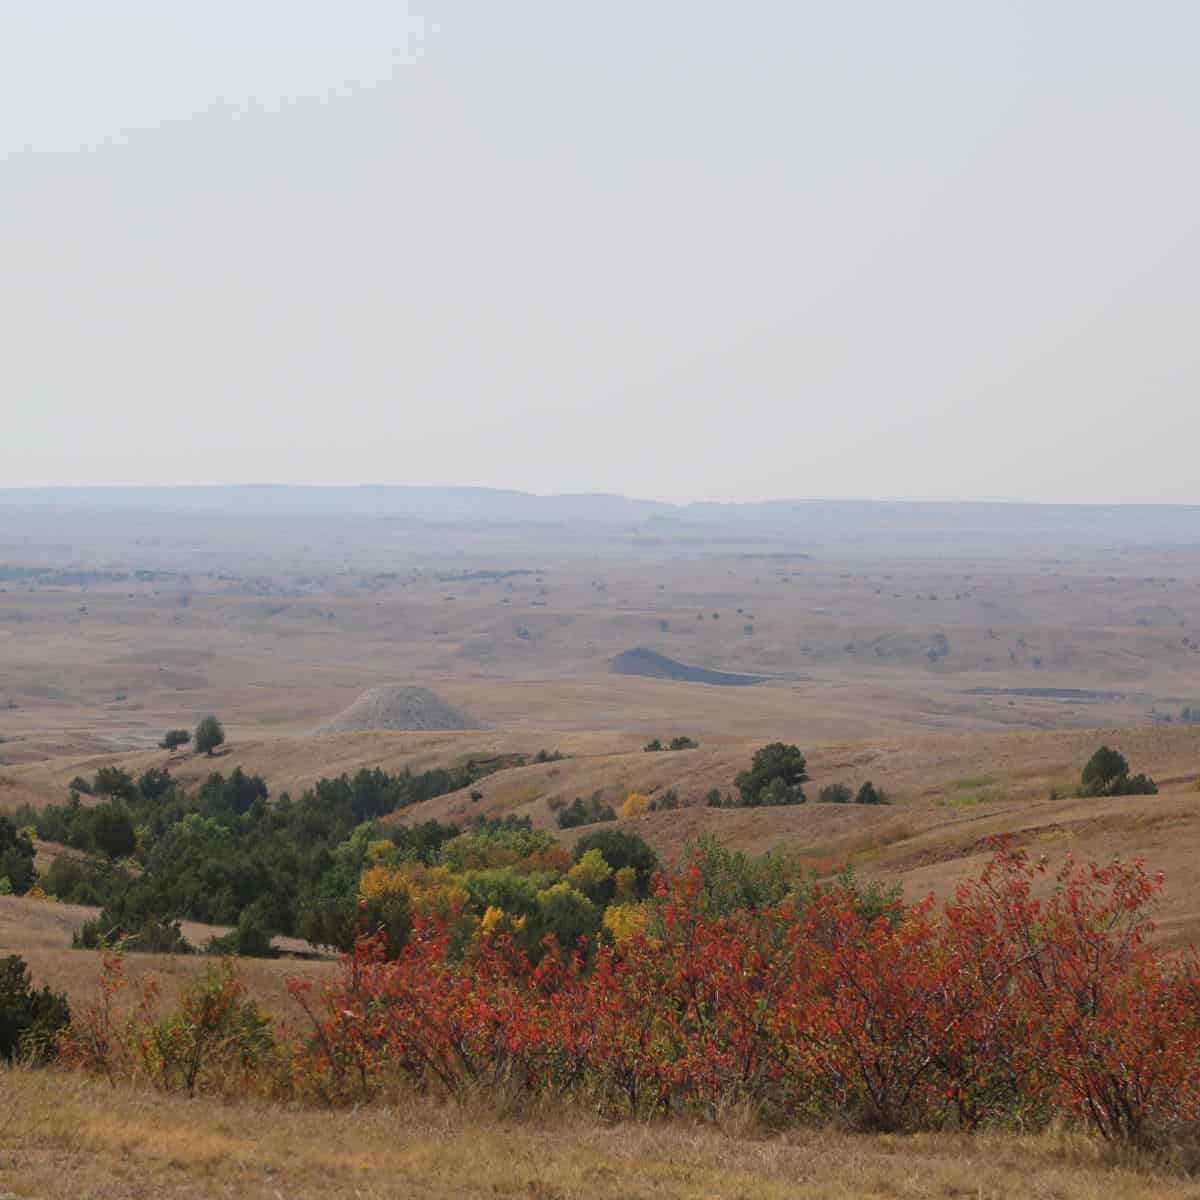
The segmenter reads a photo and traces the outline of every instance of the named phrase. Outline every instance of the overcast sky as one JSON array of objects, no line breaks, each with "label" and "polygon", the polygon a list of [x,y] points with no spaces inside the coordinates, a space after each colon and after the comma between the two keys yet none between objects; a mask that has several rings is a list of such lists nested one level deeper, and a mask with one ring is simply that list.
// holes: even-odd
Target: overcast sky
[{"label": "overcast sky", "polygon": [[772,3],[264,2],[0,0],[0,485],[246,482],[483,484],[543,492],[603,490],[670,500],[817,497],[1200,502],[1200,4],[1193,0],[827,0]]}]

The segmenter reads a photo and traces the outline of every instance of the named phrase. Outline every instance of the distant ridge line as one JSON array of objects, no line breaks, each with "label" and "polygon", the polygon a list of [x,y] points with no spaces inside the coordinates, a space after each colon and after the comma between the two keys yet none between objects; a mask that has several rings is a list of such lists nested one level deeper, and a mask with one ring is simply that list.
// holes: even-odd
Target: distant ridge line
[{"label": "distant ridge line", "polygon": [[509,489],[379,484],[343,485],[246,484],[242,485],[106,486],[0,488],[0,513],[84,513],[92,515],[185,514],[213,516],[457,522],[530,522],[603,525],[630,532],[649,521],[648,531],[696,534],[745,530],[819,532],[841,529],[1002,532],[1044,532],[1081,531],[1116,537],[1152,532],[1200,541],[1200,505],[1160,504],[1056,504],[986,501],[908,501],[787,499],[741,502],[698,501],[682,504],[628,497],[614,493],[536,494]]}]

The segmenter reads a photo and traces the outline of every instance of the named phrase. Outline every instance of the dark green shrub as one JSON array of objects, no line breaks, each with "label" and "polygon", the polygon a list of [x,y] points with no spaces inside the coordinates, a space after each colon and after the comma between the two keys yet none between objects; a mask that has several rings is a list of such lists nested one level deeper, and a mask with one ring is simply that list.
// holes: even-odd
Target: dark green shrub
[{"label": "dark green shrub", "polygon": [[678,795],[675,789],[666,789],[665,791],[651,798],[650,811],[670,811],[677,810],[680,806]]},{"label": "dark green shrub", "polygon": [[72,936],[72,945],[76,948],[94,949],[117,948],[124,950],[151,953],[188,954],[193,952],[193,948],[183,936],[179,922],[147,916],[138,926],[126,927],[111,923],[104,911],[99,918],[87,922]]},{"label": "dark green shrub", "polygon": [[1132,776],[1124,776],[1115,781],[1111,786],[1108,794],[1115,795],[1149,795],[1158,793],[1158,787],[1155,781],[1143,773]]},{"label": "dark green shrub", "polygon": [[111,901],[129,881],[127,873],[107,860],[90,857],[82,860],[62,853],[54,859],[39,882],[46,892],[63,902],[103,907]]},{"label": "dark green shrub", "polygon": [[696,748],[700,745],[696,740],[688,736],[676,736],[671,739],[669,743],[665,744],[657,737],[646,743],[642,748],[646,752],[676,751]]},{"label": "dark green shrub", "polygon": [[596,791],[586,801],[578,797],[571,803],[558,811],[557,822],[560,828],[572,828],[596,823],[616,820],[616,813],[611,806],[603,802],[602,791]]},{"label": "dark green shrub", "polygon": [[58,1036],[70,1025],[70,1010],[65,996],[46,987],[36,992],[32,987],[28,967],[21,957],[13,955],[0,959],[0,1061],[17,1061],[46,1062],[57,1054]]},{"label": "dark green shrub", "polygon": [[7,884],[9,891],[18,895],[24,894],[36,882],[37,876],[34,866],[34,845],[29,835],[18,829],[12,819],[0,813],[0,884]]},{"label": "dark green shrub", "polygon": [[107,904],[96,919],[86,922],[73,937],[73,946],[90,949],[116,947],[134,951],[166,953],[190,953],[193,949],[183,936],[179,921],[162,915],[158,908],[153,881],[145,875],[133,881]]},{"label": "dark green shrub", "polygon": [[827,803],[844,804],[852,802],[854,795],[850,786],[843,783],[834,783],[822,788],[818,795],[818,803]]},{"label": "dark green shrub", "polygon": [[890,802],[882,788],[877,789],[871,781],[866,781],[861,787],[855,797],[855,803],[875,805],[888,804]]}]

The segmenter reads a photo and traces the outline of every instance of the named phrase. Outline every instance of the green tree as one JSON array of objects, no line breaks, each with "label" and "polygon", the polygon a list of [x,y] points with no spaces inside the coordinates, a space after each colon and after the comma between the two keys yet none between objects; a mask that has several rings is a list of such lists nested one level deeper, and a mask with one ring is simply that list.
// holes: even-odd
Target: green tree
[{"label": "green tree", "polygon": [[703,834],[685,845],[685,858],[700,869],[702,882],[699,900],[708,919],[716,919],[744,909],[756,909],[777,904],[787,895],[790,888],[789,870],[784,857],[774,851],[758,858],[748,858],[740,851],[732,851],[713,834]]},{"label": "green tree", "polygon": [[597,850],[614,873],[614,877],[600,891],[600,897],[606,903],[611,901],[615,892],[615,874],[627,867],[632,868],[635,874],[638,897],[643,898],[648,894],[650,882],[659,867],[659,860],[652,848],[638,834],[617,830],[603,829],[586,834],[577,841],[574,850],[574,859],[578,864],[592,849]]},{"label": "green tree", "polygon": [[121,768],[114,766],[104,766],[96,772],[92,786],[92,793],[97,796],[107,798],[110,802],[118,799],[128,801],[135,797],[136,791],[132,776]]},{"label": "green tree", "polygon": [[168,729],[159,744],[160,748],[172,751],[188,743],[191,739],[191,733],[185,729]]},{"label": "green tree", "polygon": [[222,724],[214,714],[207,714],[197,725],[194,738],[196,752],[212,756],[213,750],[225,742],[225,734]]},{"label": "green tree", "polygon": [[1105,793],[1119,778],[1128,774],[1129,764],[1122,754],[1103,744],[1091,757],[1082,772],[1081,783],[1085,795],[1100,795]]},{"label": "green tree", "polygon": [[155,767],[149,767],[138,779],[137,790],[145,800],[152,803],[162,797],[173,786],[169,771]]},{"label": "green tree", "polygon": [[12,819],[0,813],[0,880],[8,883],[11,892],[20,895],[27,891],[36,882],[37,876],[34,866],[35,848],[28,834],[18,829]]},{"label": "green tree", "polygon": [[1156,783],[1143,773],[1130,777],[1128,762],[1120,753],[1104,745],[1099,748],[1084,767],[1081,777],[1080,794],[1085,796],[1155,794],[1158,790]]},{"label": "green tree", "polygon": [[582,936],[594,942],[600,927],[600,910],[587,898],[564,880],[538,893],[537,899],[542,923],[547,930],[553,933],[562,948],[568,951],[576,949]]},{"label": "green tree", "polygon": [[808,780],[805,757],[797,746],[776,742],[763,747],[754,754],[750,769],[737,775],[735,782],[744,806],[754,806],[765,803],[803,803],[805,799],[801,784]]},{"label": "green tree", "polygon": [[615,874],[597,849],[592,848],[570,870],[567,875],[567,882],[590,899],[599,900],[605,890],[612,891],[607,886]]},{"label": "green tree", "polygon": [[115,804],[97,805],[91,812],[92,835],[95,846],[111,859],[123,858],[133,854],[137,844],[136,833],[132,819],[126,810]]}]

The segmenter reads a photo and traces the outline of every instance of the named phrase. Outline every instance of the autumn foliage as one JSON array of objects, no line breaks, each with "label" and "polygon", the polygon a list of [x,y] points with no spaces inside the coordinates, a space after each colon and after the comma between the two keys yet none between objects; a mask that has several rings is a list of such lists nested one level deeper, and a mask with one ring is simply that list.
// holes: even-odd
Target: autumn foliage
[{"label": "autumn foliage", "polygon": [[[691,1112],[713,1117],[746,1105],[773,1122],[843,1120],[862,1128],[902,1130],[995,1125],[1032,1129],[1064,1117],[1086,1124],[1105,1139],[1146,1145],[1200,1116],[1200,974],[1193,956],[1161,954],[1147,945],[1147,912],[1161,883],[1136,864],[1066,865],[1056,877],[1002,843],[989,866],[939,910],[929,901],[867,917],[852,889],[840,885],[772,906],[707,917],[698,865],[659,876],[651,904],[606,924],[602,945],[565,950],[551,937],[534,961],[505,920],[487,921],[467,956],[452,951],[453,915],[433,908],[415,913],[412,934],[398,956],[389,958],[377,935],[362,938],[331,985],[292,984],[308,1025],[279,1032],[268,1055],[230,978],[214,977],[221,1030],[206,1046],[233,1056],[225,1079],[339,1103],[359,1103],[401,1087],[457,1096],[494,1088],[515,1099],[579,1097],[612,1114],[646,1115]],[[113,1033],[89,1032],[77,1060],[100,1070]],[[138,1058],[144,1067],[168,1056],[152,1047]],[[171,1035],[185,1048],[196,1045],[176,1029]],[[190,1010],[206,1011],[197,993]]]}]

